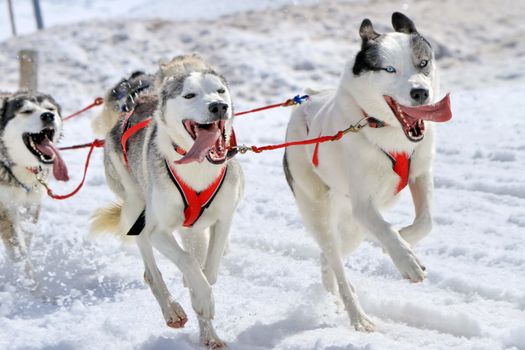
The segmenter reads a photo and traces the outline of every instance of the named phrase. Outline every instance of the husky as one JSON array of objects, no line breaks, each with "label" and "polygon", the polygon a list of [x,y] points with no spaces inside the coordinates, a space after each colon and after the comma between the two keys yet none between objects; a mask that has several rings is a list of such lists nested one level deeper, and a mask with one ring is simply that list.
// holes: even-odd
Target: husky
[{"label": "husky", "polygon": [[[432,230],[431,201],[433,188],[432,167],[435,143],[434,126],[427,121],[442,122],[451,118],[449,95],[439,101],[439,80],[431,44],[417,31],[412,20],[397,11],[392,16],[393,32],[378,34],[369,19],[363,20],[359,32],[362,42],[361,49],[353,59],[347,63],[337,89],[320,91],[307,90],[312,99],[293,110],[288,126],[286,137],[287,141],[299,140],[335,134],[351,125],[367,125],[358,133],[347,135],[335,142],[289,148],[285,153],[283,162],[285,174],[308,231],[312,233],[321,249],[321,270],[323,286],[342,301],[354,328],[359,331],[373,331],[375,326],[360,306],[354,289],[345,276],[343,257],[358,247],[366,234],[379,242],[403,277],[413,282],[422,282],[426,275],[425,267],[411,248]],[[408,183],[415,208],[415,219],[411,225],[397,230],[383,218],[380,211],[394,205],[399,193]]]},{"label": "husky", "polygon": [[46,182],[51,170],[56,180],[65,181],[69,180],[67,168],[55,145],[61,137],[62,131],[61,107],[51,96],[37,92],[22,91],[11,94],[7,93],[0,94],[0,235],[4,244],[7,255],[17,268],[21,268],[26,278],[21,279],[28,287],[36,288],[37,284],[29,257],[28,247],[31,239],[31,232],[22,232],[21,221],[26,220],[32,220],[36,224],[39,216],[42,197],[44,192],[38,179]]},{"label": "husky", "polygon": [[[161,63],[150,92],[137,93],[132,113],[122,113],[111,128],[107,129],[104,157],[105,171],[108,185],[118,198],[118,202],[95,212],[92,220],[91,233],[111,232],[122,235],[134,235],[145,266],[144,278],[158,302],[167,325],[174,328],[182,328],[188,320],[182,307],[169,292],[155,261],[154,248],[174,263],[182,271],[184,284],[189,288],[192,306],[198,317],[201,343],[212,348],[221,348],[226,345],[217,335],[212,324],[215,312],[212,286],[217,280],[219,265],[225,249],[234,212],[243,192],[243,176],[239,163],[233,159],[233,109],[227,81],[197,55],[176,56],[170,63]],[[129,137],[127,144],[122,142],[124,133],[152,116],[150,124]],[[136,84],[132,83],[131,93],[136,93]],[[108,126],[107,122],[99,121],[94,124]],[[99,118],[108,118],[107,112]]]}]

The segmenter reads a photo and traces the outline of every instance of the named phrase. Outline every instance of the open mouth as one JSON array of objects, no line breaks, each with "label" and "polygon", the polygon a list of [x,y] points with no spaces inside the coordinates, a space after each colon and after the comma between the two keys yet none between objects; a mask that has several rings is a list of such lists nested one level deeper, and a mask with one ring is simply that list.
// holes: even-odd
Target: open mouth
[{"label": "open mouth", "polygon": [[198,123],[191,120],[187,119],[183,121],[184,127],[194,141],[193,145],[183,158],[175,162],[177,164],[184,164],[196,161],[201,162],[206,158],[211,164],[221,164],[226,160],[228,152],[226,132],[225,131],[225,127],[226,121],[222,120],[210,123]]},{"label": "open mouth", "polygon": [[67,168],[65,164],[53,142],[53,139],[55,135],[55,129],[51,128],[47,128],[37,133],[24,133],[22,136],[24,142],[29,151],[42,163],[48,165],[53,163],[53,173],[55,178],[60,181],[68,181],[69,179]]},{"label": "open mouth", "polygon": [[405,106],[400,104],[393,98],[389,96],[383,96],[385,100],[401,125],[406,136],[411,142],[420,142],[424,137],[425,126],[424,121],[445,122],[451,119],[452,116],[449,93],[444,98],[435,104],[418,106]]},{"label": "open mouth", "polygon": [[33,155],[41,162],[45,164],[52,164],[55,159],[55,154],[48,151],[46,147],[42,144],[52,143],[53,138],[55,134],[55,129],[44,129],[38,133],[24,133],[22,137],[24,142],[26,146]]}]

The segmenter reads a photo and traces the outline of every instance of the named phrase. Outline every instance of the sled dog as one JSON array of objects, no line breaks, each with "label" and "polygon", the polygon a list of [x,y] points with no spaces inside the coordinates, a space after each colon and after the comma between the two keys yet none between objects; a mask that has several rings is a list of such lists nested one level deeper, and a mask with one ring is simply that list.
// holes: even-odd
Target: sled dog
[{"label": "sled dog", "polygon": [[[128,91],[123,95],[111,98],[118,103],[111,108],[115,111],[132,107],[131,113],[103,113],[99,118],[118,118],[110,123],[101,119],[94,122],[106,135],[104,162],[108,185],[118,198],[118,202],[106,208],[100,209],[93,216],[91,231],[134,235],[145,266],[144,278],[159,304],[167,325],[174,328],[182,328],[188,320],[183,309],[170,293],[156,264],[153,248],[171,260],[181,271],[190,293],[192,306],[198,317],[201,341],[208,347],[221,348],[225,344],[217,335],[212,324],[215,312],[212,285],[216,282],[219,266],[227,241],[234,211],[243,193],[243,176],[238,162],[234,160],[229,146],[234,142],[232,101],[226,80],[197,55],[177,56],[170,63],[162,63],[155,77],[137,75],[130,79]],[[152,116],[151,124],[128,137],[124,134]],[[143,91],[136,92],[141,78],[154,85]],[[122,101],[129,101],[130,93],[134,96],[131,105]]]},{"label": "sled dog", "polygon": [[22,279],[28,287],[33,288],[37,285],[34,276],[33,270],[28,251],[31,239],[31,233],[23,230],[20,224],[24,220],[38,221],[42,196],[45,193],[41,184],[37,181],[37,177],[46,181],[51,170],[57,180],[68,181],[68,174],[66,166],[55,145],[61,136],[62,130],[61,108],[51,96],[40,93],[27,91],[21,91],[14,93],[0,93],[0,235],[4,244],[6,252],[16,269],[20,269],[26,278]]},{"label": "sled dog", "polygon": [[[353,60],[347,63],[336,90],[309,91],[312,100],[294,109],[289,122],[286,137],[287,141],[299,140],[334,134],[350,125],[367,124],[359,133],[347,135],[335,142],[289,148],[284,155],[284,170],[307,229],[315,238],[321,249],[321,263],[322,281],[327,290],[341,299],[356,331],[373,331],[374,325],[359,304],[354,287],[347,280],[342,259],[360,244],[365,233],[380,243],[383,249],[390,257],[402,276],[413,282],[421,282],[426,276],[425,268],[411,248],[432,230],[431,199],[433,189],[432,168],[435,140],[433,126],[429,121],[440,122],[451,118],[449,95],[440,100],[438,76],[432,48],[428,41],[417,31],[413,22],[400,12],[392,15],[393,32],[378,34],[369,19],[365,19],[360,26],[361,48]],[[380,211],[394,204],[398,194],[408,183],[415,208],[415,219],[411,225],[397,230],[383,218]]]}]

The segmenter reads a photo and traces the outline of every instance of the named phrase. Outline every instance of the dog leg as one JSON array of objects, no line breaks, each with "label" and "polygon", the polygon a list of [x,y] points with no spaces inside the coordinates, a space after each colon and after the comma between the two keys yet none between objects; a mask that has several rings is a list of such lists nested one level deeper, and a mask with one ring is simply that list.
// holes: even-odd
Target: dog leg
[{"label": "dog leg", "polygon": [[193,308],[197,314],[199,321],[201,341],[207,346],[211,348],[221,348],[226,345],[216,334],[211,321],[214,316],[214,301],[211,287],[202,271],[199,263],[197,259],[182,249],[171,233],[167,232],[158,232],[152,236],[154,247],[174,263],[175,263],[182,272],[189,288]]},{"label": "dog leg", "polygon": [[201,267],[203,268],[206,257],[206,253],[208,249],[208,246],[210,234],[208,229],[202,231],[198,231],[192,230],[190,232],[180,235],[180,239],[182,243],[184,250],[193,255],[199,262]]},{"label": "dog leg", "polygon": [[231,220],[222,220],[215,223],[211,229],[210,238],[206,260],[204,267],[204,273],[210,285],[215,284],[217,279],[218,271],[228,240],[229,232],[231,224]]},{"label": "dog leg", "polygon": [[339,291],[338,291],[334,272],[331,268],[327,259],[323,253],[320,254],[321,269],[322,279],[323,285],[327,291],[334,295],[334,296],[338,296]]},{"label": "dog leg", "polygon": [[[41,210],[41,206],[39,204],[37,205],[31,205],[27,207],[22,217],[23,219],[24,220],[33,224],[37,224],[39,219]],[[24,236],[27,249],[30,250],[33,236],[33,232],[29,230],[23,229],[22,231]]]},{"label": "dog leg", "polygon": [[183,309],[180,304],[174,301],[166,286],[161,274],[156,264],[148,233],[143,231],[141,235],[137,236],[136,241],[143,259],[145,267],[145,271],[144,278],[158,302],[160,306],[167,325],[173,328],[182,328],[187,321],[187,317]]},{"label": "dog leg", "polygon": [[326,259],[328,264],[336,278],[339,294],[344,304],[352,324],[357,331],[362,331],[369,332],[373,331],[375,327],[372,321],[367,316],[362,309],[359,303],[353,286],[348,281],[345,274],[341,253],[332,230],[330,230],[324,233],[323,238],[319,240],[323,254]]},{"label": "dog leg", "polygon": [[200,334],[200,339],[201,343],[209,349],[218,349],[226,347],[226,343],[220,339],[216,333],[211,320],[203,318],[199,316],[198,318],[199,322]]},{"label": "dog leg", "polygon": [[[198,231],[192,230],[188,233],[180,235],[180,239],[182,243],[184,250],[193,255],[199,262],[202,269],[206,258],[206,254],[208,247],[210,234],[208,229],[202,231]],[[183,277],[183,285],[185,288],[189,287],[184,276]]]},{"label": "dog leg", "polygon": [[409,184],[414,204],[416,216],[412,224],[400,230],[400,234],[406,241],[412,245],[414,245],[427,235],[432,230],[431,207],[431,200],[433,189],[432,173],[426,173],[416,178],[414,182],[410,182]]},{"label": "dog leg", "polygon": [[182,249],[170,231],[157,231],[152,233],[151,238],[154,248],[173,262],[181,271],[188,285],[192,302],[192,306],[196,313],[203,318],[208,320],[213,319],[214,313],[214,301],[211,287],[203,273],[198,260],[190,254]]},{"label": "dog leg", "polygon": [[[374,325],[361,308],[353,286],[348,281],[345,274],[342,260],[338,230],[337,217],[335,205],[330,199],[327,191],[314,197],[309,196],[300,186],[294,187],[294,193],[306,227],[313,234],[322,250],[322,255],[326,260],[326,275],[323,271],[323,281],[328,291],[333,292],[337,289],[340,297],[350,318],[351,323],[356,330],[369,332],[374,330]],[[337,286],[331,286],[334,276]],[[325,276],[328,279],[326,285],[324,280]]]},{"label": "dog leg", "polygon": [[375,206],[371,201],[366,199],[356,200],[352,196],[354,213],[355,217],[367,231],[371,233],[381,244],[384,249],[389,255],[403,277],[408,279],[413,282],[420,282],[426,277],[425,268],[420,262],[408,244],[392,226],[387,222],[383,218]]},{"label": "dog leg", "polygon": [[22,273],[26,278],[22,279],[24,286],[34,291],[38,286],[34,274],[32,265],[29,259],[29,256],[26,244],[24,240],[21,236],[21,233],[19,227],[17,227],[18,215],[16,211],[10,211],[0,206],[0,235],[4,243],[6,251],[10,260],[14,263],[15,267],[19,268],[23,271]]}]

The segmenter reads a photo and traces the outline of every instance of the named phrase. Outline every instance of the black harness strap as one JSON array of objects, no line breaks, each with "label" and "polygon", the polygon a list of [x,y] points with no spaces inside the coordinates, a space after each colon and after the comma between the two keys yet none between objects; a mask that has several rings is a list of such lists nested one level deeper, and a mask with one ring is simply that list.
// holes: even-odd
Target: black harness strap
[{"label": "black harness strap", "polygon": [[145,210],[143,210],[139,216],[126,235],[131,236],[138,236],[143,230],[145,226]]}]

